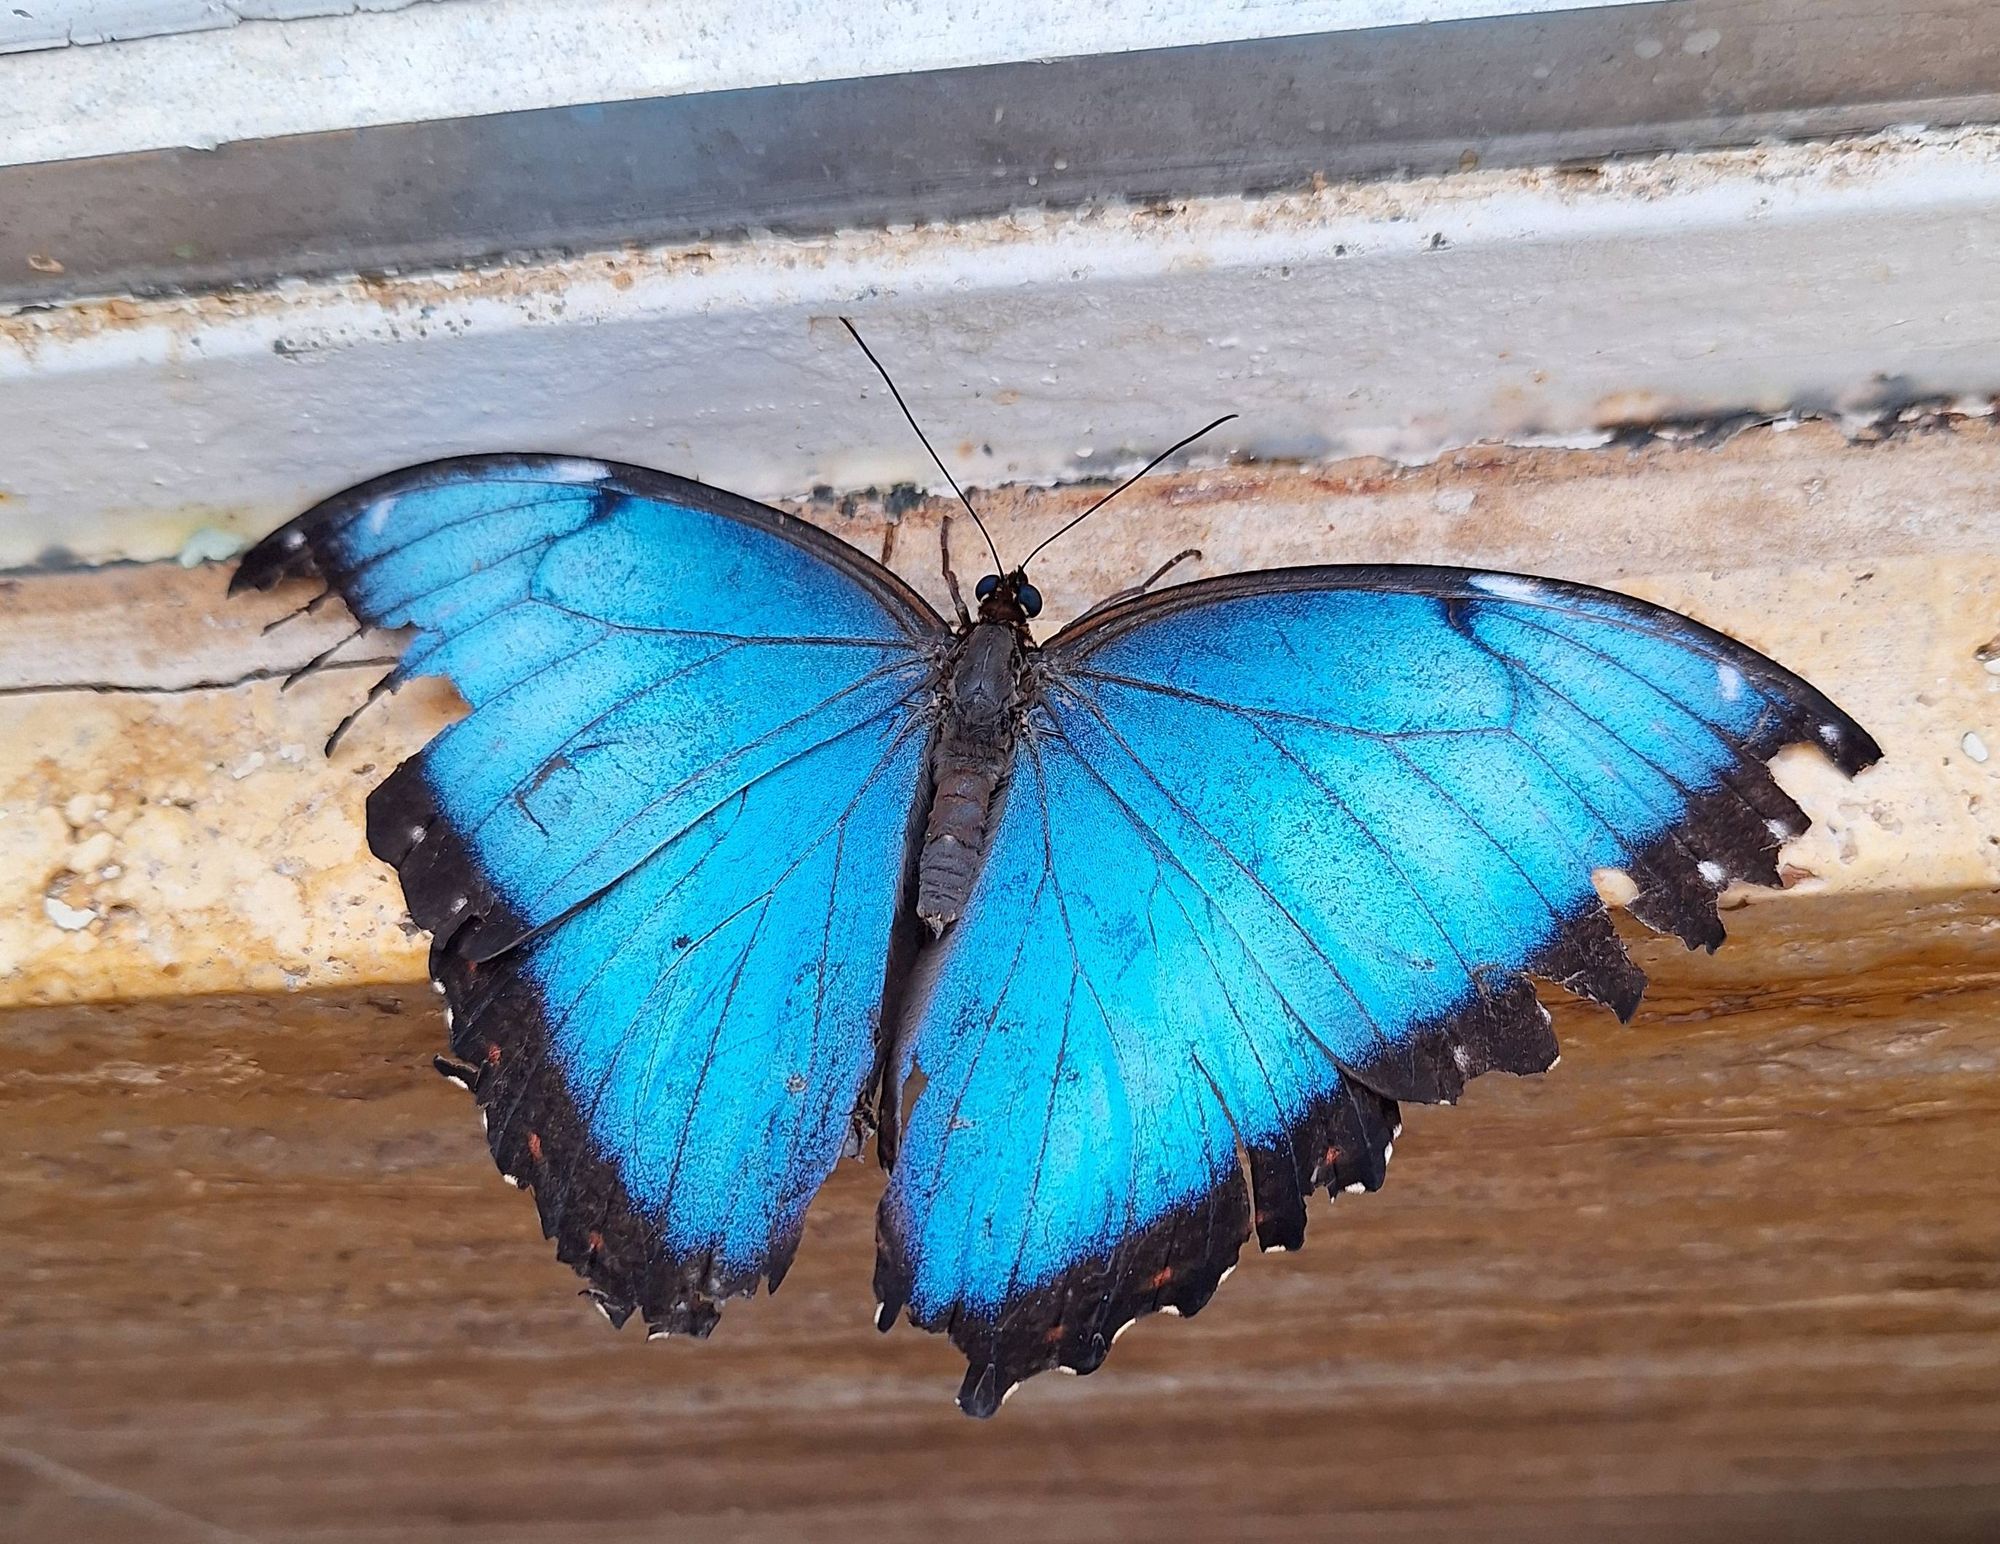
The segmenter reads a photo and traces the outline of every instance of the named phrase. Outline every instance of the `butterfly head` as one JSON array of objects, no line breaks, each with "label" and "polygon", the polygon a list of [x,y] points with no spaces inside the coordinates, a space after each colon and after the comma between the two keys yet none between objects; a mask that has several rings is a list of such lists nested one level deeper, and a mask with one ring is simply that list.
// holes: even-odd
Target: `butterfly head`
[{"label": "butterfly head", "polygon": [[1005,575],[990,574],[979,580],[975,590],[981,621],[1002,622],[1020,626],[1039,615],[1043,604],[1041,594],[1027,579],[1024,571],[1018,569]]}]

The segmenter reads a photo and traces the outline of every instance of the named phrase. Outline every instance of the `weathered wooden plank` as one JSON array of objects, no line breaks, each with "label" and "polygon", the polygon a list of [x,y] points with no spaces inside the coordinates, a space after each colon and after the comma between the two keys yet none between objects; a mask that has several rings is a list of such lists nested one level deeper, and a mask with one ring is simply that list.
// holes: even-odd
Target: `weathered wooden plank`
[{"label": "weathered wooden plank", "polygon": [[1198,1320],[1146,1320],[1093,1379],[1036,1379],[989,1425],[955,1414],[953,1353],[936,1339],[869,1328],[873,1172],[845,1164],[813,1211],[800,1261],[777,1298],[732,1306],[712,1342],[648,1344],[608,1331],[539,1238],[529,1202],[496,1182],[466,1101],[425,1066],[442,1033],[428,992],[361,991],[16,1010],[1,1017],[0,1126],[0,1536],[338,1541],[927,1540],[955,1534],[1046,1539],[1986,1539],[2000,1529],[2000,910],[1865,896],[1738,912],[1741,947],[1711,959],[1653,941],[1640,946],[1658,987],[1635,1025],[1559,1005],[1566,1057],[1545,1079],[1483,1079],[1458,1110],[1413,1110],[1384,1192],[1320,1205],[1303,1254],[1250,1259]]}]

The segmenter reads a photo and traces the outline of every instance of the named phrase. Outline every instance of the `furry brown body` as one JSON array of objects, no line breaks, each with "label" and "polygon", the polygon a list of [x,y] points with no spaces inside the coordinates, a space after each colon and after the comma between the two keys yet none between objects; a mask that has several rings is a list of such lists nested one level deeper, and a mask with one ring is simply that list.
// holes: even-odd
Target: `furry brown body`
[{"label": "furry brown body", "polygon": [[981,617],[957,640],[930,754],[931,797],[918,866],[917,914],[935,936],[962,915],[985,853],[1011,766],[1028,693],[1028,662],[1033,646],[1027,639],[1025,618],[1011,617],[990,601],[982,605]]}]

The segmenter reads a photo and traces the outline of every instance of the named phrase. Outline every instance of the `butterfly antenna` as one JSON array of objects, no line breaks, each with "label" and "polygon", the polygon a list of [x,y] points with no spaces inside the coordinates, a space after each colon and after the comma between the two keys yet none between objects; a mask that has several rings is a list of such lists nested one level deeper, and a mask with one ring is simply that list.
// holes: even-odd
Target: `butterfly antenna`
[{"label": "butterfly antenna", "polygon": [[992,539],[978,513],[919,425],[889,373],[863,339],[851,321],[843,316],[838,319],[885,382],[906,419],[968,513],[984,539],[994,562],[996,572],[1005,572],[1005,566]]},{"label": "butterfly antenna", "polygon": [[1171,456],[1239,415],[1231,413],[1217,419],[1185,437],[1157,455],[1143,467],[1053,533],[1034,548],[1019,567],[1023,572],[1029,563],[1052,543],[1084,521]]}]

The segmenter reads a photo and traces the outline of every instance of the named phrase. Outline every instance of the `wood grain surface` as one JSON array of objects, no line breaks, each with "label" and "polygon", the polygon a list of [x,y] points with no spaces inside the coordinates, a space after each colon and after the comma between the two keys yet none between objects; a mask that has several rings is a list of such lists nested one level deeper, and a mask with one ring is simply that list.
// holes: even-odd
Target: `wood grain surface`
[{"label": "wood grain surface", "polygon": [[955,1355],[937,1339],[869,1326],[874,1171],[844,1164],[814,1208],[798,1265],[777,1297],[731,1307],[710,1343],[654,1343],[608,1331],[539,1237],[530,1203],[494,1176],[468,1102],[427,1067],[443,1031],[422,988],[16,1008],[0,1025],[0,1536],[10,1540],[491,1541],[1035,1540],[1989,1540],[2000,1536],[2000,912],[1990,898],[1806,898],[1732,913],[1733,942],[1712,960],[1651,939],[1638,946],[1656,986],[1632,1027],[1573,1003],[1557,1007],[1567,1056],[1543,1079],[1484,1078],[1458,1110],[1413,1110],[1383,1193],[1319,1204],[1304,1253],[1250,1259],[1197,1320],[1144,1320],[1095,1377],[1036,1379],[990,1424],[954,1412]]}]

